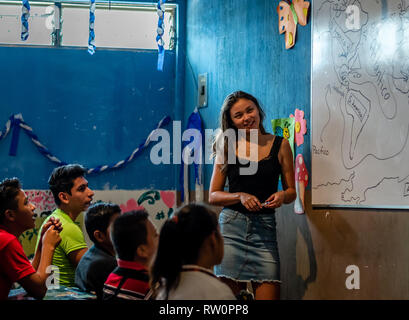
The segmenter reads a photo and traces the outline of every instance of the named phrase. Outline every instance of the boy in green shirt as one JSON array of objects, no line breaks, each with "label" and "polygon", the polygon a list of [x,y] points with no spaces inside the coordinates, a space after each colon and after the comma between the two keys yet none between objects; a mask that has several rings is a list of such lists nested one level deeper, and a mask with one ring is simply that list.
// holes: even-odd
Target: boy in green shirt
[{"label": "boy in green shirt", "polygon": [[57,208],[44,222],[43,225],[47,222],[50,217],[58,218],[62,224],[63,229],[60,234],[61,242],[55,250],[53,257],[52,264],[59,268],[59,283],[64,286],[71,287],[75,286],[75,270],[81,258],[87,250],[87,247],[82,230],[75,222],[80,213],[86,210],[91,203],[94,192],[88,186],[88,182],[84,177],[86,171],[82,166],[75,164],[71,164],[58,167],[54,169],[48,181],[50,189],[53,195]]}]

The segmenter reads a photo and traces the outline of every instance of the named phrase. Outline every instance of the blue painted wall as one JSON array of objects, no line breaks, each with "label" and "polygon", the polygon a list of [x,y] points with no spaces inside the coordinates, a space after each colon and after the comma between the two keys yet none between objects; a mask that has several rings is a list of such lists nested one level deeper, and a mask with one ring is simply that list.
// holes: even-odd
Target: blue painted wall
[{"label": "blue painted wall", "polygon": [[[157,50],[123,51],[97,49],[95,55],[90,56],[85,49],[12,47],[0,47],[0,95],[0,127],[4,125],[12,113],[22,113],[24,120],[32,127],[42,143],[56,156],[63,161],[80,163],[89,168],[104,164],[112,164],[126,158],[148,135],[164,116],[168,115],[173,119],[181,119],[183,114],[184,58],[177,55],[178,51],[166,52],[164,68],[163,73],[156,70]],[[118,189],[175,189],[175,183],[178,172],[175,165],[155,165],[151,163],[149,155],[153,144],[125,168],[88,176],[91,187],[95,189],[113,188]],[[24,188],[48,189],[47,180],[50,173],[56,165],[40,154],[34,145],[25,134],[21,131],[17,155],[13,157],[9,156],[11,134],[0,142],[0,178],[16,176],[22,180]],[[184,46],[185,14],[185,1],[171,1],[179,4],[178,23],[181,27],[178,31],[179,45]],[[172,138],[172,124],[166,126]]]},{"label": "blue painted wall", "polygon": [[[197,105],[197,75],[203,73],[208,73],[208,107],[200,109],[205,128],[218,128],[219,112],[224,99],[230,93],[237,90],[246,91],[257,97],[266,114],[265,128],[272,133],[270,119],[288,117],[297,108],[304,110],[307,121],[307,133],[304,144],[296,149],[296,153],[302,153],[310,169],[310,141],[309,137],[310,101],[310,39],[311,23],[304,27],[298,26],[295,46],[289,50],[285,50],[284,35],[278,34],[278,16],[276,9],[279,1],[263,0],[248,0],[232,1],[206,0],[208,1],[188,1],[187,10],[187,60],[185,84],[185,120]],[[205,189],[208,189],[213,165],[205,165]]]},{"label": "blue painted wall", "polygon": [[[296,108],[304,110],[307,121],[307,133],[304,144],[295,150],[297,154],[302,153],[310,171],[310,49],[311,22],[304,27],[298,26],[295,46],[289,50],[285,49],[284,36],[278,33],[278,15],[275,9],[280,1],[262,0],[214,0],[200,1],[188,1],[187,12],[187,56],[185,84],[185,119],[197,104],[197,74],[208,73],[208,107],[200,109],[205,128],[214,129],[218,127],[219,112],[224,99],[230,93],[237,90],[246,91],[257,97],[266,114],[264,125],[268,132],[272,132],[270,119],[288,117]],[[307,215],[295,215],[292,203],[277,210],[277,234],[281,265],[281,299],[301,299],[307,295],[307,286],[317,278],[317,266],[311,232],[307,220]],[[301,234],[307,249],[301,253],[307,260],[300,260],[297,254],[297,245]],[[205,165],[205,188],[208,191],[213,165]],[[302,261],[308,261],[303,264],[301,270],[310,270],[304,280],[299,274],[299,267]],[[311,297],[316,297],[317,293],[313,291]],[[193,180],[190,186],[193,190]]]},{"label": "blue painted wall", "polygon": [[[259,99],[266,113],[265,127],[270,128],[269,119],[287,117],[297,107],[305,111],[309,127],[310,103],[310,25],[298,28],[296,46],[290,50],[284,49],[284,35],[279,35],[276,8],[277,3],[263,0],[221,1],[217,0],[187,1],[175,1],[179,5],[178,44],[176,51],[166,53],[164,73],[156,71],[156,50],[130,51],[98,50],[94,56],[89,56],[85,49],[22,48],[0,47],[0,58],[9,63],[0,65],[0,125],[4,124],[11,114],[21,112],[26,122],[32,126],[42,142],[59,158],[68,162],[78,162],[90,167],[122,160],[144,139],[158,121],[165,115],[185,122],[197,103],[197,74],[208,72],[209,86],[208,107],[200,110],[206,128],[217,128],[219,112],[224,96],[237,89],[248,91]],[[138,189],[150,187],[161,189],[174,189],[178,182],[178,165],[155,166],[149,162],[149,149],[125,168],[89,177],[94,188],[101,189],[107,186],[111,188]],[[0,177],[15,175],[21,178],[26,188],[47,188],[46,180],[54,164],[40,155],[35,147],[25,135],[21,134],[17,157],[8,156],[10,137],[0,142]],[[309,130],[304,145],[296,149],[297,153],[302,152],[309,166]],[[205,165],[205,189],[209,184],[213,165]]]}]

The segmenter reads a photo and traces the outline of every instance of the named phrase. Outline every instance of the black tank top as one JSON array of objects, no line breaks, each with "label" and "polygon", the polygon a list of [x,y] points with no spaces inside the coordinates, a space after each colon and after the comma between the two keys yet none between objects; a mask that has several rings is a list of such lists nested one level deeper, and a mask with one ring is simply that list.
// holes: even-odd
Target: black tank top
[{"label": "black tank top", "polygon": [[[236,164],[228,164],[227,171],[227,176],[229,183],[229,193],[242,192],[248,193],[257,197],[262,204],[268,197],[277,191],[279,176],[281,173],[281,166],[278,159],[278,154],[283,138],[275,135],[274,141],[268,156],[259,161],[258,162],[258,168],[256,173],[252,175],[240,175],[239,169],[249,167],[249,163],[242,165],[236,155]],[[260,214],[258,213],[267,213],[271,214],[275,212],[275,210],[266,208],[254,212],[248,211],[239,201],[239,203],[232,205],[226,207],[244,213]]]}]

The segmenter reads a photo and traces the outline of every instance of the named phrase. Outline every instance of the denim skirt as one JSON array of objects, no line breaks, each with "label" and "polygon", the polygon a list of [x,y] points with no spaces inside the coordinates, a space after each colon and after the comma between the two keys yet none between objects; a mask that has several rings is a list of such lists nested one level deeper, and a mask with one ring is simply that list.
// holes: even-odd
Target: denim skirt
[{"label": "denim skirt", "polygon": [[280,282],[280,265],[277,241],[276,238],[276,225],[275,214],[257,214],[257,212],[249,214],[245,214],[228,208],[224,208],[219,215],[219,223],[221,232],[224,239],[224,256],[221,264],[214,267],[215,274],[220,277],[224,277],[238,281],[271,282]]}]

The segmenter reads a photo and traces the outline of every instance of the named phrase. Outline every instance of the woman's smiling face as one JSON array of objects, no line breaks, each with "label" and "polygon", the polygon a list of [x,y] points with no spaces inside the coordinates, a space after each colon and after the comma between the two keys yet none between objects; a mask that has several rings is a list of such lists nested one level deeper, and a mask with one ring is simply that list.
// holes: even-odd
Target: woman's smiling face
[{"label": "woman's smiling face", "polygon": [[243,129],[247,130],[254,129],[259,129],[260,123],[260,115],[257,106],[250,100],[243,98],[237,101],[230,109],[230,117],[234,126],[238,129]]}]

